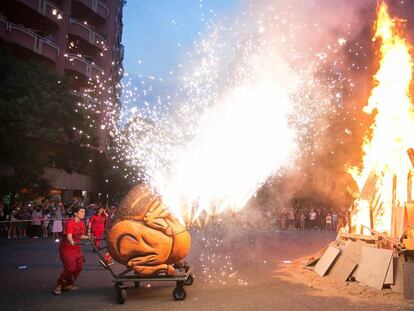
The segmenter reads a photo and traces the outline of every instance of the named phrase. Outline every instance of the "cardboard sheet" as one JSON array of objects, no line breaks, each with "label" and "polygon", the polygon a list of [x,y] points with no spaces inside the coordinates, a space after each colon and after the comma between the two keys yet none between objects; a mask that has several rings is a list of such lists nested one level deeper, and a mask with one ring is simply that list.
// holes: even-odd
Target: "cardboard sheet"
[{"label": "cardboard sheet", "polygon": [[317,274],[322,277],[325,275],[334,262],[338,255],[339,255],[340,251],[337,247],[329,246],[325,252],[316,264],[314,269]]},{"label": "cardboard sheet", "polygon": [[361,258],[359,266],[355,276],[356,280],[364,284],[378,289],[382,289],[390,264],[393,254],[393,250],[385,249],[379,249],[363,246],[362,249]]},{"label": "cardboard sheet", "polygon": [[341,253],[333,266],[330,271],[328,277],[331,278],[335,279],[336,281],[343,282],[347,281],[348,277],[353,273],[357,266],[356,262],[352,260],[348,257]]}]

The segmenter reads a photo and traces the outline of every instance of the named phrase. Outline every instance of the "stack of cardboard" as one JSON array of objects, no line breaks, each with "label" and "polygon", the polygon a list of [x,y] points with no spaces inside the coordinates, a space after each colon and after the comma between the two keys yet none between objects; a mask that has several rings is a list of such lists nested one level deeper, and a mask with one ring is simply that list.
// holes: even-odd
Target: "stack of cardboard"
[{"label": "stack of cardboard", "polygon": [[[320,276],[330,278],[340,282],[348,282],[357,281],[368,286],[381,290],[385,287],[390,287],[393,291],[404,293],[405,298],[410,299],[414,299],[414,257],[411,256],[410,251],[414,253],[400,244],[387,248],[381,248],[388,245],[383,237],[375,235],[371,236],[356,235],[340,233],[336,241],[329,244],[322,253],[320,257],[306,264],[305,268],[313,270]],[[409,234],[414,234],[414,231],[409,230]],[[414,238],[406,236],[409,241]]]},{"label": "stack of cardboard", "polygon": [[[407,173],[406,180],[397,180],[397,176],[393,175],[392,186],[392,200],[383,200],[381,192],[378,188],[378,176],[374,170],[369,175],[359,193],[356,202],[364,201],[369,203],[369,226],[364,225],[357,221],[348,224],[349,233],[339,232],[337,239],[328,246],[320,257],[307,264],[304,268],[313,269],[320,277],[329,277],[341,282],[350,281],[357,281],[363,284],[379,289],[390,286],[393,291],[404,293],[405,298],[414,299],[414,202],[412,192],[412,188],[414,172],[414,149],[410,148],[406,151],[413,167]],[[386,231],[390,234],[376,231],[377,221],[384,217],[384,210],[391,210],[390,228]],[[397,187],[399,183],[407,186],[407,196],[402,204],[397,197]],[[349,211],[358,221],[359,207],[357,202]],[[349,217],[350,221],[353,217]]]}]

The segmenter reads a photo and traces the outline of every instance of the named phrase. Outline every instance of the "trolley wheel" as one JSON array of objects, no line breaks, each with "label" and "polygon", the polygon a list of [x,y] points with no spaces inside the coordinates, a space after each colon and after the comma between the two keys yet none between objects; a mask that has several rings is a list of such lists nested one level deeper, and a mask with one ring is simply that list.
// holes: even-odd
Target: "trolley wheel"
[{"label": "trolley wheel", "polygon": [[124,304],[127,299],[127,293],[126,288],[122,285],[115,285],[115,286],[117,293],[117,303],[120,304]]},{"label": "trolley wheel", "polygon": [[184,285],[188,286],[192,285],[194,281],[194,277],[193,277],[192,273],[190,273],[184,283]]},{"label": "trolley wheel", "polygon": [[173,296],[174,300],[179,301],[185,300],[187,294],[184,288],[180,287],[176,287],[173,291]]},{"label": "trolley wheel", "polygon": [[140,282],[139,281],[135,281],[134,283],[134,287],[137,288],[141,287],[140,286]]}]

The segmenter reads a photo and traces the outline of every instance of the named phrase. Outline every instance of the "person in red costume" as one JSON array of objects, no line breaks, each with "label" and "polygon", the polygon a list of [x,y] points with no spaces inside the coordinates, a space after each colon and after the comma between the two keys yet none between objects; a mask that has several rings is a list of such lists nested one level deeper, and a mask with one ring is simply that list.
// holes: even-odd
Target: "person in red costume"
[{"label": "person in red costume", "polygon": [[88,235],[91,235],[98,240],[94,240],[94,243],[97,249],[101,248],[100,247],[100,242],[104,232],[105,224],[107,218],[107,214],[105,212],[104,208],[101,206],[99,206],[96,211],[94,215],[91,218],[88,225]]},{"label": "person in red costume", "polygon": [[64,268],[59,278],[55,287],[54,292],[56,295],[60,295],[64,291],[70,291],[78,289],[74,284],[82,269],[84,261],[84,259],[80,245],[76,245],[83,239],[88,239],[89,237],[85,235],[85,226],[83,220],[85,216],[85,209],[82,207],[75,207],[73,211],[73,217],[66,222],[64,229],[64,235],[59,247],[59,252]]}]

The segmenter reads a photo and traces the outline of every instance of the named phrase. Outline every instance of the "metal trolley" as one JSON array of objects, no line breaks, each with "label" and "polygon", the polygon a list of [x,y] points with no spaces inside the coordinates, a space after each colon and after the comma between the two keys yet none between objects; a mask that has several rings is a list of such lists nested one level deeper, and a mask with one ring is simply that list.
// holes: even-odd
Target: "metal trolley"
[{"label": "metal trolley", "polygon": [[176,275],[172,277],[165,274],[162,274],[150,277],[141,277],[135,274],[131,268],[128,268],[118,274],[114,272],[110,265],[107,264],[103,256],[93,242],[94,238],[87,244],[91,244],[95,253],[99,256],[100,260],[99,262],[103,268],[107,270],[111,273],[116,291],[117,303],[124,304],[127,299],[127,288],[124,283],[130,282],[133,283],[135,288],[139,288],[141,281],[151,282],[152,281],[163,281],[176,282],[176,285],[172,293],[174,300],[179,301],[185,300],[187,293],[183,286],[189,286],[193,284],[194,278],[192,272],[192,270],[186,262],[174,265],[176,271]]}]

